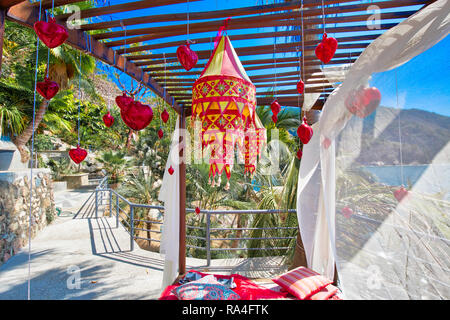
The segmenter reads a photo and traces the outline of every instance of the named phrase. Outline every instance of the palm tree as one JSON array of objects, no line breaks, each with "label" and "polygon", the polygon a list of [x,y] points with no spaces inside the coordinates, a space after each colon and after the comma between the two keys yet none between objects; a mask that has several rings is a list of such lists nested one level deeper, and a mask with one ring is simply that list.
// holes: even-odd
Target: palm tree
[{"label": "palm tree", "polygon": [[104,165],[104,169],[107,171],[110,176],[110,180],[112,184],[118,183],[123,177],[124,172],[128,162],[125,158],[125,153],[120,151],[116,152],[109,150],[105,152],[95,159]]}]

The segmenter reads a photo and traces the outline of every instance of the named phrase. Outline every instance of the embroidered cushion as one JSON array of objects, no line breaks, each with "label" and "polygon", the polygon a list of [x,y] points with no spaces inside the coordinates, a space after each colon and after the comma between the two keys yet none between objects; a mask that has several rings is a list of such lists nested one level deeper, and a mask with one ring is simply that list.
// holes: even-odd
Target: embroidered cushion
[{"label": "embroidered cushion", "polygon": [[272,280],[293,295],[299,299],[302,300],[306,299],[318,292],[330,284],[332,284],[331,280],[327,279],[316,272],[310,269],[303,267],[299,267],[277,277]]},{"label": "embroidered cushion", "polygon": [[172,292],[181,300],[237,300],[241,297],[234,292],[230,289],[218,282],[213,275],[208,275],[196,281],[192,281],[175,288]]}]

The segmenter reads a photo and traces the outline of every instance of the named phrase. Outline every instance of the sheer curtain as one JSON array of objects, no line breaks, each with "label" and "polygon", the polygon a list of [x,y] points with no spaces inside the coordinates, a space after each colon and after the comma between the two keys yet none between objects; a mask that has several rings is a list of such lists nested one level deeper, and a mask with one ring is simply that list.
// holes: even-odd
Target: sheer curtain
[{"label": "sheer curtain", "polygon": [[[179,152],[179,115],[176,121],[175,129],[172,135],[171,146],[165,169],[162,183],[158,199],[164,203],[164,219],[162,229],[160,248],[160,253],[165,259],[162,285],[162,289],[172,284],[178,275],[179,257],[179,196],[180,192],[178,163],[180,163]],[[175,172],[171,175],[167,172],[171,165]]]},{"label": "sheer curtain", "polygon": [[[314,129],[314,137],[305,147],[300,167],[297,200],[298,220],[309,266],[333,279],[335,262],[345,298],[362,299],[397,299],[450,298],[449,267],[450,212],[444,186],[448,183],[449,143],[444,143],[436,146],[437,139],[429,141],[428,146],[433,145],[435,151],[426,163],[421,159],[406,159],[407,156],[418,157],[401,139],[412,133],[407,131],[408,118],[402,117],[409,114],[394,108],[379,107],[369,116],[362,119],[355,116],[346,109],[345,102],[354,88],[369,86],[373,75],[399,67],[433,46],[448,35],[450,28],[450,4],[448,0],[439,0],[429,5],[395,27],[387,31],[368,46],[348,72],[344,81],[328,98],[318,123]],[[419,163],[425,168],[419,178],[407,175],[406,164]],[[372,170],[385,170],[384,175],[390,178],[400,175],[401,179],[386,182]],[[403,185],[409,189],[408,195],[399,201]]]}]

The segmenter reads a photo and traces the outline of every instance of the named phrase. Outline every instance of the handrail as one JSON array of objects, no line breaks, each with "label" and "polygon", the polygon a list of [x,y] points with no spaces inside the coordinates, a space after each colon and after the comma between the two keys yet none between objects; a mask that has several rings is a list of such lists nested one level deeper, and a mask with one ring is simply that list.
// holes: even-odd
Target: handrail
[{"label": "handrail", "polygon": [[[211,215],[224,215],[235,214],[239,215],[246,214],[268,214],[295,213],[296,209],[282,210],[277,209],[269,210],[256,209],[254,210],[201,210],[201,214],[206,215],[206,224],[203,226],[198,226],[186,225],[187,230],[198,230],[205,231],[205,237],[203,234],[197,235],[187,234],[185,238],[190,239],[205,241],[206,247],[191,244],[187,244],[186,247],[195,249],[206,250],[207,261],[207,265],[210,265],[211,255],[211,251],[218,251],[259,250],[263,251],[268,250],[285,250],[292,249],[288,247],[254,248],[211,248],[211,242],[216,241],[232,241],[241,240],[245,241],[254,240],[286,240],[295,239],[295,236],[261,237],[254,238],[248,237],[243,237],[217,238],[211,237],[211,233],[223,231],[252,230],[288,230],[299,229],[296,227],[261,227],[263,228],[249,227],[229,228],[211,227]],[[163,221],[153,221],[145,219],[136,219],[134,212],[136,208],[155,209],[163,212],[165,206],[135,203],[129,200],[115,190],[109,188],[106,176],[99,183],[95,190],[96,200],[96,217],[98,214],[98,193],[109,193],[109,210],[111,217],[113,214],[113,209],[115,209],[116,221],[116,228],[121,223],[130,235],[130,249],[134,250],[134,240],[139,239],[158,242],[162,242],[157,239],[152,239],[135,235],[135,231],[142,231],[162,234]],[[153,230],[146,228],[142,228],[135,226],[135,222],[142,222],[160,225],[160,230]],[[120,205],[120,201],[124,202],[130,209],[129,215]],[[186,212],[195,212],[194,208],[186,208]],[[115,204],[113,204],[113,196],[115,196]]]}]

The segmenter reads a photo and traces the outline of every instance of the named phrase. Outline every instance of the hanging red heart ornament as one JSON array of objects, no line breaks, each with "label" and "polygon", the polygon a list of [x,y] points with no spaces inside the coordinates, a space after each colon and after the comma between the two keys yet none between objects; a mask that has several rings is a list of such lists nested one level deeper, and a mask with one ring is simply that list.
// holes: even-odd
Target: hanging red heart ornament
[{"label": "hanging red heart ornament", "polygon": [[404,187],[402,185],[402,187],[394,191],[394,197],[398,200],[396,201],[401,202],[404,198],[408,196],[409,194],[408,190]]},{"label": "hanging red heart ornament", "polygon": [[196,207],[195,210],[195,212],[197,215],[200,214],[201,211],[199,207]]},{"label": "hanging red heart ornament", "polygon": [[34,29],[40,40],[49,48],[55,48],[59,46],[65,42],[68,37],[68,33],[64,26],[60,25],[56,23],[54,18],[50,18],[48,22],[43,21],[39,21],[34,24]]},{"label": "hanging red heart ornament", "polygon": [[331,140],[329,138],[325,137],[322,143],[322,146],[326,149],[328,149],[331,144]]},{"label": "hanging red heart ornament", "polygon": [[172,174],[173,176],[174,170],[171,165],[168,170],[168,172],[171,176]]},{"label": "hanging red heart ornament", "polygon": [[271,108],[273,114],[277,116],[280,111],[281,111],[281,107],[277,100],[274,100],[271,104],[270,108]]},{"label": "hanging red heart ornament", "polygon": [[348,110],[353,114],[360,118],[364,118],[371,114],[380,104],[381,98],[381,94],[379,90],[375,87],[370,87],[368,88],[361,88],[355,91],[350,92],[350,93],[345,101],[345,105]]},{"label": "hanging red heart ornament", "polygon": [[130,104],[134,102],[134,99],[126,95],[125,91],[122,96],[117,96],[115,99],[116,103],[120,109],[126,109],[124,110],[125,112],[128,108]]},{"label": "hanging red heart ornament", "polygon": [[50,80],[46,77],[45,76],[44,81],[36,83],[36,89],[41,96],[47,100],[51,99],[56,95],[59,90],[59,85],[55,82]]},{"label": "hanging red heart ornament", "polygon": [[169,114],[165,108],[161,114],[161,118],[164,123],[168,123],[167,122],[169,119]]},{"label": "hanging red heart ornament", "polygon": [[301,79],[297,84],[297,90],[299,94],[303,94],[304,90],[304,83]]},{"label": "hanging red heart ornament", "polygon": [[273,114],[272,117],[273,122],[276,123],[278,119],[277,115]]},{"label": "hanging red heart ornament", "polygon": [[313,129],[308,125],[306,117],[303,118],[303,123],[299,126],[297,130],[297,134],[303,144],[307,144],[310,140],[313,134]]},{"label": "hanging red heart ornament", "polygon": [[86,157],[87,155],[87,151],[79,146],[78,144],[77,147],[78,148],[72,149],[69,151],[69,154],[70,158],[77,164],[81,163]]},{"label": "hanging red heart ornament", "polygon": [[164,133],[161,127],[158,131],[158,136],[160,140],[164,135]]},{"label": "hanging red heart ornament", "polygon": [[103,121],[106,127],[111,127],[113,124],[115,119],[114,118],[110,113],[108,110],[108,113],[103,116]]},{"label": "hanging red heart ornament", "polygon": [[324,63],[328,63],[333,57],[337,49],[338,45],[338,43],[336,39],[332,37],[328,37],[326,33],[324,33],[323,36],[322,40],[317,46],[315,50],[315,53],[316,57]]},{"label": "hanging red heart ornament", "polygon": [[153,118],[153,112],[151,107],[143,104],[138,101],[134,101],[127,106],[129,107],[121,108],[121,116],[125,124],[130,128],[136,131],[142,130],[149,125]]},{"label": "hanging red heart ornament", "polygon": [[350,218],[353,214],[354,213],[352,209],[346,206],[347,207],[342,208],[341,212],[346,218]]},{"label": "hanging red heart ornament", "polygon": [[196,64],[198,60],[198,56],[197,55],[194,51],[190,49],[190,44],[188,43],[185,45],[179,46],[176,52],[178,60],[183,67],[187,71],[191,70]]},{"label": "hanging red heart ornament", "polygon": [[297,152],[297,154],[296,154],[298,159],[300,160],[302,157],[302,151],[300,148]]}]

